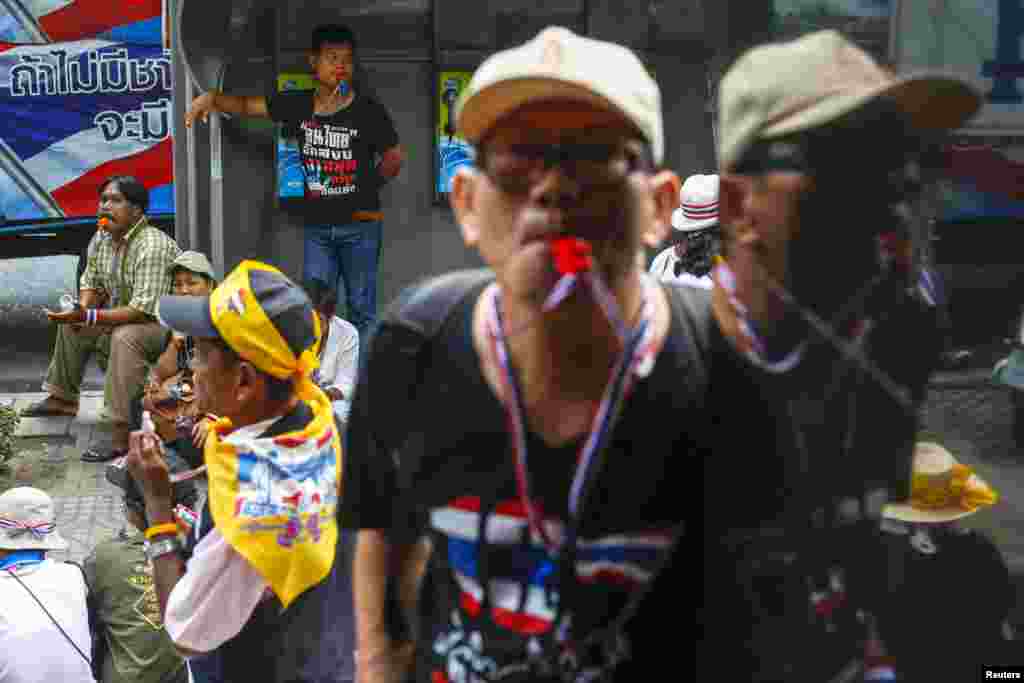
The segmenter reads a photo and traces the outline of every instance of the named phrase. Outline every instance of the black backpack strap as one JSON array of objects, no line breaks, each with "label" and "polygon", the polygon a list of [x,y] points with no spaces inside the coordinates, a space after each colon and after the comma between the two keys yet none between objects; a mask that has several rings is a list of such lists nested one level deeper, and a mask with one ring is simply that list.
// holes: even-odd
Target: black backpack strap
[{"label": "black backpack strap", "polygon": [[[429,364],[429,344],[436,336],[457,304],[469,294],[493,280],[493,272],[488,269],[455,271],[409,287],[389,308],[381,318],[370,342],[367,361],[371,379],[365,386],[374,436],[393,453],[405,442],[413,427],[399,430],[399,424],[409,425],[408,418],[418,414],[413,405]],[[393,419],[396,414],[404,417],[400,424]]]}]

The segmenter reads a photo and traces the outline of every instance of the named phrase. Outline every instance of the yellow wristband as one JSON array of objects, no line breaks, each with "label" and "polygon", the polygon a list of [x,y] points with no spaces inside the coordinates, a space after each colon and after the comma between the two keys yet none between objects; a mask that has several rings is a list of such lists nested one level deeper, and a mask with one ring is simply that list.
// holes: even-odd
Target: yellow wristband
[{"label": "yellow wristband", "polygon": [[177,535],[178,531],[178,525],[173,522],[169,523],[159,524],[148,528],[145,532],[145,538],[148,540],[152,540],[155,536],[172,534],[170,535]]}]

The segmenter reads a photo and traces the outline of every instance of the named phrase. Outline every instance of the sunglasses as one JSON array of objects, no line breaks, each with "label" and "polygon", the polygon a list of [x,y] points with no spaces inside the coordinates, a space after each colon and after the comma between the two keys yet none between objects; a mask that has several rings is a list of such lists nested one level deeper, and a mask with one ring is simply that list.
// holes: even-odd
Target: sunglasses
[{"label": "sunglasses", "polygon": [[588,187],[612,186],[622,182],[632,173],[653,171],[654,166],[646,146],[638,142],[568,142],[556,144],[519,143],[507,145],[483,146],[479,149],[477,165],[499,188],[512,194],[524,194],[537,183],[549,169],[558,166],[570,177]]}]

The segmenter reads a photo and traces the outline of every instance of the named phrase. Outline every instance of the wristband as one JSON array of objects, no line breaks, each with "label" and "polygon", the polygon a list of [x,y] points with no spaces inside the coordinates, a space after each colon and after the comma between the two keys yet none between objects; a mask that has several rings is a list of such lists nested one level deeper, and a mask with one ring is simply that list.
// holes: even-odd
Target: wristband
[{"label": "wristband", "polygon": [[178,527],[176,523],[172,522],[150,526],[145,532],[145,538],[148,540],[152,540],[155,536],[164,535],[177,535],[178,531]]},{"label": "wristband", "polygon": [[149,543],[144,552],[147,558],[152,561],[169,554],[178,552],[181,548],[176,538],[166,538]]},{"label": "wristband", "polygon": [[94,326],[97,321],[97,312],[95,308],[90,308],[85,310],[86,318],[85,323],[89,326]]}]

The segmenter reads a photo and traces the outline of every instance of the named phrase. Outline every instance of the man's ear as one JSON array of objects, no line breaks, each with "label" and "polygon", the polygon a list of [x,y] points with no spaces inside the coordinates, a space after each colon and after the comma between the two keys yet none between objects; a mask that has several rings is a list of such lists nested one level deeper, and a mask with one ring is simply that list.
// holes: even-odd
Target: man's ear
[{"label": "man's ear", "polygon": [[719,202],[720,224],[722,228],[724,238],[731,243],[738,245],[751,243],[757,239],[756,232],[753,228],[746,211],[747,196],[750,190],[750,183],[748,179],[740,176],[724,173],[719,176]]},{"label": "man's ear", "polygon": [[240,405],[251,401],[260,400],[265,396],[265,379],[251,363],[243,360],[239,360],[237,368],[237,399]]},{"label": "man's ear", "polygon": [[651,179],[654,220],[649,222],[647,228],[642,236],[644,245],[651,248],[655,248],[662,244],[670,232],[672,214],[678,206],[681,181],[677,174],[668,170],[657,172]]},{"label": "man's ear", "polygon": [[459,167],[452,179],[449,195],[449,201],[458,224],[466,247],[476,247],[479,239],[477,197],[476,190],[481,178],[479,171],[467,166]]}]

